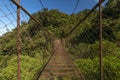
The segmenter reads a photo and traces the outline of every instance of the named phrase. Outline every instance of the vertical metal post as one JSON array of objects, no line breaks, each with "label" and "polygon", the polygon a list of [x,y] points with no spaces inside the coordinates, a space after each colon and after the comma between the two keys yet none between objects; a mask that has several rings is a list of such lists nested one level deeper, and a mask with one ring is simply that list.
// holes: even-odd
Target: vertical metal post
[{"label": "vertical metal post", "polygon": [[102,0],[99,0],[99,4],[100,2],[99,7],[99,22],[100,34],[100,46],[99,44],[100,50],[100,80],[103,80],[103,62],[102,49],[102,2],[101,4]]},{"label": "vertical metal post", "polygon": [[[18,61],[17,64],[18,67],[17,72],[17,80],[20,80],[20,56],[21,52],[20,39],[20,6],[17,6],[17,55],[18,53],[17,60]],[[18,4],[20,4],[20,0],[17,0]]]}]

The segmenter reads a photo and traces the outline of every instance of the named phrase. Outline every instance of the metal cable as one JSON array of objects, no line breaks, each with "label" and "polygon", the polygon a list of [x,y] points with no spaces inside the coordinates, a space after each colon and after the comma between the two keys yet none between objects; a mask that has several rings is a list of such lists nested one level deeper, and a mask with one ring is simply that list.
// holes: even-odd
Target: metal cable
[{"label": "metal cable", "polygon": [[42,0],[39,0],[40,3],[43,9],[45,9],[45,5],[44,7]]},{"label": "metal cable", "polygon": [[72,14],[74,14],[79,4],[80,0],[77,0],[77,2],[73,10]]}]

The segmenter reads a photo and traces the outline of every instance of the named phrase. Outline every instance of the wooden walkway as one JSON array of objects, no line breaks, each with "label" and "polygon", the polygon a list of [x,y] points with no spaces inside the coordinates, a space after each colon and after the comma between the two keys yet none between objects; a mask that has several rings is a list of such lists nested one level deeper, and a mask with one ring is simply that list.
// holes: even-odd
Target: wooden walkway
[{"label": "wooden walkway", "polygon": [[72,80],[84,80],[81,75],[76,68],[73,62],[70,58],[69,56],[63,47],[63,45],[60,39],[59,41],[58,39],[57,44],[57,50],[56,48],[55,52],[46,66],[43,71],[38,80],[57,80],[55,79],[60,80],[62,79],[63,80],[63,78],[68,78],[65,80],[69,80],[67,79]]}]

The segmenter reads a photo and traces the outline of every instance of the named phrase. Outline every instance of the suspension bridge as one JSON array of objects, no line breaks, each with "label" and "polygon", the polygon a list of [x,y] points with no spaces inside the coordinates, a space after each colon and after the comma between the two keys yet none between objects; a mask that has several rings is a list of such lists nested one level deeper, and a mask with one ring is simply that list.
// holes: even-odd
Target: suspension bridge
[{"label": "suspension bridge", "polygon": [[[94,6],[87,14],[83,16],[83,18],[78,21],[78,23],[73,26],[67,33],[62,40],[55,37],[53,33],[44,26],[41,23],[41,22],[28,12],[24,7],[20,5],[20,0],[9,0],[7,4],[5,0],[1,0],[2,3],[0,5],[0,13],[4,15],[0,16],[0,31],[1,37],[7,35],[7,33],[12,32],[12,30],[16,29],[16,34],[12,34],[16,36],[16,42],[17,48],[15,49],[15,53],[17,53],[17,80],[22,80],[21,77],[21,65],[22,67],[21,60],[20,56],[21,58],[22,51],[27,51],[29,56],[30,52],[29,49],[34,50],[36,49],[31,47],[30,47],[27,49],[23,47],[23,45],[25,46],[24,42],[28,42],[28,44],[32,43],[33,39],[32,41],[31,35],[36,37],[36,33],[39,29],[41,31],[42,35],[38,35],[41,37],[43,35],[46,39],[45,45],[46,43],[49,47],[50,46],[50,52],[49,57],[48,55],[46,59],[46,55],[43,54],[42,56],[43,58],[43,62],[42,67],[40,67],[39,71],[36,72],[33,79],[31,80],[56,80],[56,78],[59,80],[64,80],[61,78],[66,77],[70,77],[70,79],[71,80],[88,80],[89,77],[85,76],[82,71],[83,70],[78,69],[74,62],[74,60],[67,49],[67,43],[69,43],[69,41],[70,35],[74,34],[73,32],[88,18],[90,17],[93,12],[99,8],[97,16],[98,14],[99,18],[98,16],[99,26],[99,33],[98,31],[100,37],[99,38],[99,51],[98,49],[99,55],[99,59],[98,61],[99,65],[95,67],[99,67],[99,68],[100,75],[94,74],[94,77],[100,78],[99,79],[99,80],[103,80],[104,73],[103,70],[103,54],[102,35],[103,30],[102,29],[103,24],[102,23],[102,18],[103,14],[106,18],[107,16],[102,13],[102,2],[103,4],[104,0],[98,0],[100,1],[96,4]],[[21,29],[21,25],[25,23],[21,21],[26,21],[26,23],[30,23],[30,19],[34,26],[36,26],[29,31],[31,32],[27,32],[24,27],[24,25]],[[92,42],[91,38],[93,37],[92,34],[88,34],[91,32],[87,31],[81,35],[90,42]],[[24,41],[22,43],[21,31],[25,32],[27,33],[24,33],[26,37],[22,40]],[[74,8],[73,13],[74,14],[78,5],[80,1],[81,0],[78,0]],[[14,50],[11,49],[9,52],[11,52],[5,60],[10,59],[8,58]],[[45,8],[45,7],[41,0],[39,0],[44,10]],[[10,13],[6,13],[4,9],[5,9]],[[46,46],[43,48],[48,49]],[[34,46],[34,43],[31,45]],[[43,45],[45,44],[41,44],[39,45]],[[0,63],[2,64],[2,60]],[[12,16],[13,19],[11,19]],[[5,20],[2,19],[6,18],[5,19]],[[2,43],[1,40],[0,43]],[[36,52],[32,53],[35,54],[35,53]],[[69,79],[65,79],[68,80],[70,80]],[[91,37],[88,36],[90,35]],[[48,38],[45,37],[50,37]],[[9,17],[10,15],[11,17]],[[17,26],[16,24],[17,22]],[[37,22],[37,26],[36,24]],[[95,30],[94,32],[96,32]],[[9,41],[8,39],[7,41]],[[4,49],[3,47],[2,49]],[[45,57],[45,61],[44,59]],[[84,67],[86,67],[85,65]],[[26,78],[25,80],[27,80]],[[90,78],[89,80],[91,80]],[[42,32],[43,31],[45,32]]]}]

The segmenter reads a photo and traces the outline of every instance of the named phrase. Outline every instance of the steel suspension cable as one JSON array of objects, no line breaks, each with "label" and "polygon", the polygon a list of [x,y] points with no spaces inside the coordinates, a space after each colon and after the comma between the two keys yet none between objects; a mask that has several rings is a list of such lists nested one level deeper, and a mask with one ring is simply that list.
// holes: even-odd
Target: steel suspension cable
[{"label": "steel suspension cable", "polygon": [[74,14],[79,4],[80,0],[77,0],[77,2],[73,10],[72,14]]},{"label": "steel suspension cable", "polygon": [[66,36],[66,37],[72,33],[82,22],[83,24],[84,19],[85,21],[87,17],[99,6],[99,4],[103,3],[105,0],[104,0],[101,2],[96,4],[91,10],[92,11],[88,11],[90,12],[86,15],[85,16],[82,20],[81,20],[70,30]]}]

